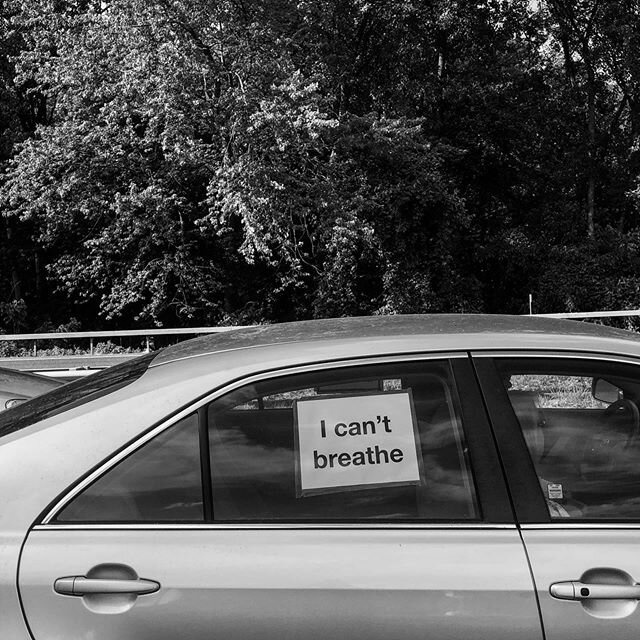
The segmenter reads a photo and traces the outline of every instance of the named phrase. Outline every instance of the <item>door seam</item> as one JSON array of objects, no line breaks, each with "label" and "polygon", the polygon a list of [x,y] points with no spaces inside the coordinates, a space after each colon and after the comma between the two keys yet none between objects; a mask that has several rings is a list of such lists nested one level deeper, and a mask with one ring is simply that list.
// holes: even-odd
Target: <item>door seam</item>
[{"label": "door seam", "polygon": [[29,528],[21,544],[18,556],[16,570],[16,591],[25,626],[32,640],[35,640],[35,636],[32,630],[27,617],[20,587],[20,574],[23,554],[26,543],[33,529]]},{"label": "door seam", "polygon": [[532,582],[540,624],[542,636],[542,640],[546,640],[546,633],[542,613],[539,595],[535,578],[527,547],[523,535],[522,530],[518,524],[517,526],[518,534],[520,538]]}]

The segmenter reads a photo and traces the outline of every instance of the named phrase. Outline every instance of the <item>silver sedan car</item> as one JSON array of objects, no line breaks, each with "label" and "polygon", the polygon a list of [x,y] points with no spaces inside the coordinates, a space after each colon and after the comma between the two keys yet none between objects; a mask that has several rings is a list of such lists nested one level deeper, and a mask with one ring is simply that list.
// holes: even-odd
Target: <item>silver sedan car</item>
[{"label": "silver sedan car", "polygon": [[0,414],[0,636],[2,640],[289,639],[361,638],[371,640],[439,638],[637,639],[640,624],[640,338],[629,332],[563,321],[518,317],[441,315],[343,319],[258,327],[194,339],[76,381]]}]

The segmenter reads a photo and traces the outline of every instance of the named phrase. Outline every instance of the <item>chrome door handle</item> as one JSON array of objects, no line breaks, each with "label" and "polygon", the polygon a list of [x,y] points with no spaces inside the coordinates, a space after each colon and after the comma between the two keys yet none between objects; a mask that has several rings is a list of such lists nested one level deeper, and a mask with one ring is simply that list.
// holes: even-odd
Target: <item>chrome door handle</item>
[{"label": "chrome door handle", "polygon": [[153,593],[159,590],[160,584],[152,580],[140,579],[126,579],[88,578],[84,576],[71,576],[57,579],[54,584],[54,590],[58,593],[64,595],[81,596],[93,594],[133,594],[140,595]]},{"label": "chrome door handle", "polygon": [[579,581],[565,581],[551,584],[549,590],[551,595],[556,598],[564,600],[576,600],[580,601],[585,600],[600,599],[611,600],[615,599],[640,600],[640,585],[634,584],[603,584],[583,583]]}]

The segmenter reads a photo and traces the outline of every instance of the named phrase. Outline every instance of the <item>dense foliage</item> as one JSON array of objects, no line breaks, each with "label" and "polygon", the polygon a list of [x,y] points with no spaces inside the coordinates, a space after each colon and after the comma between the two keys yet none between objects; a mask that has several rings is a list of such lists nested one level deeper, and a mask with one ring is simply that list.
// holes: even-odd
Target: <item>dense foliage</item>
[{"label": "dense foliage", "polygon": [[640,0],[367,0],[0,0],[0,331],[43,329],[72,321],[82,328],[230,324],[355,314],[452,311],[518,313],[527,311],[530,292],[537,312],[640,307]]}]

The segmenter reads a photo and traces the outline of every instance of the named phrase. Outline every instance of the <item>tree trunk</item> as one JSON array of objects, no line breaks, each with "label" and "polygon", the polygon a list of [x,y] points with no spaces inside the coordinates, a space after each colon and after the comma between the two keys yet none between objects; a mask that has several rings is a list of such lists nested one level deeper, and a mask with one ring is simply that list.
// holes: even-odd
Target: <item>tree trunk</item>
[{"label": "tree trunk", "polygon": [[12,297],[14,300],[18,300],[22,298],[21,281],[16,267],[17,261],[16,249],[13,246],[13,233],[9,222],[7,220],[6,235],[8,243],[8,254],[11,272],[12,293]]},{"label": "tree trunk", "polygon": [[575,87],[576,81],[576,74],[574,62],[573,62],[571,49],[568,40],[567,36],[564,32],[561,36],[561,42],[565,64],[565,72],[568,79],[571,87]]},{"label": "tree trunk", "polygon": [[588,84],[587,87],[587,109],[588,131],[588,177],[587,200],[587,232],[589,237],[593,239],[595,232],[595,192],[596,170],[596,134],[595,111],[595,76],[592,64],[588,60],[587,65]]}]

